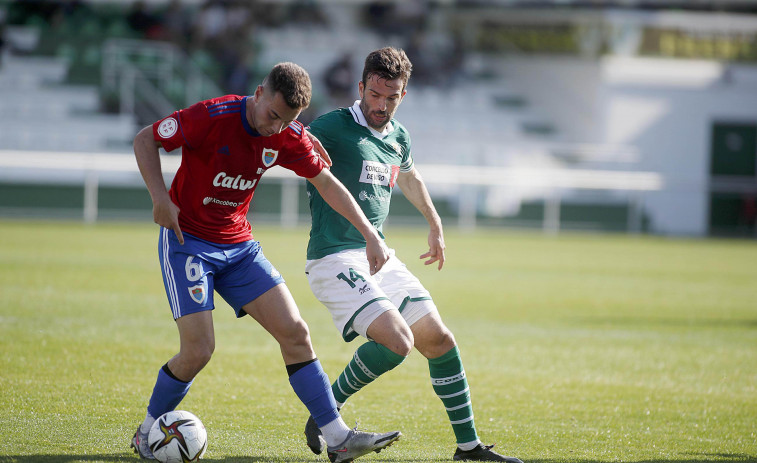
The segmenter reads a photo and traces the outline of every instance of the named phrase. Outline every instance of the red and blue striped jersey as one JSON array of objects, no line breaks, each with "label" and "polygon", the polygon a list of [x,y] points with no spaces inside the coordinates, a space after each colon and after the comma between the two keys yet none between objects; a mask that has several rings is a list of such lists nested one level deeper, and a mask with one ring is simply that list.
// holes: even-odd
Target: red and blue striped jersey
[{"label": "red and blue striped jersey", "polygon": [[177,148],[182,147],[181,163],[168,194],[180,209],[179,222],[182,230],[202,239],[217,243],[235,243],[252,239],[252,229],[247,217],[252,196],[261,177],[266,170],[276,165],[292,170],[301,177],[312,178],[319,174],[325,166],[316,152],[301,123],[294,121],[281,133],[267,137],[260,135],[249,124],[246,117],[247,96],[229,95],[199,102],[185,109],[179,110],[153,124],[153,137],[169,152]]}]

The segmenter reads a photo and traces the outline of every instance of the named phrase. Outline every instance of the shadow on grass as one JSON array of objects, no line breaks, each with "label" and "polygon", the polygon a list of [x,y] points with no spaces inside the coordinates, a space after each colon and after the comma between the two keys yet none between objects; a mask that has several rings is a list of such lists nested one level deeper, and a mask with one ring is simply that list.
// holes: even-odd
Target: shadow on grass
[{"label": "shadow on grass", "polygon": [[[124,454],[101,454],[99,455],[0,455],[0,463],[63,463],[86,462],[138,462],[142,461],[134,455]],[[706,453],[698,454],[692,453],[683,458],[671,459],[655,459],[633,460],[624,461],[624,463],[701,463],[708,462],[731,463],[757,463],[757,456],[744,454],[714,453]],[[321,462],[328,460],[322,457],[315,457],[307,459],[280,457],[273,458],[262,456],[238,456],[240,457],[211,458],[203,459],[202,462],[233,463],[266,462],[311,462],[316,461]],[[558,459],[526,459],[524,463],[614,463],[614,461],[604,460]],[[408,459],[398,458],[372,458],[365,461],[384,462],[431,462],[448,460],[425,457]]]}]

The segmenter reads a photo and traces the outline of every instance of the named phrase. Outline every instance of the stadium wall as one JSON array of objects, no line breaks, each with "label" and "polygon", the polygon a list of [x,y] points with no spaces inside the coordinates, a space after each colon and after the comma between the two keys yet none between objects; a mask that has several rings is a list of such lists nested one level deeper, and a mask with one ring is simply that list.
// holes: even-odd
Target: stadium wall
[{"label": "stadium wall", "polygon": [[[546,57],[534,58],[519,57],[505,60],[503,64],[513,86],[542,108],[560,126],[565,141],[587,141],[603,144],[636,146],[639,154],[634,169],[658,173],[666,180],[666,188],[644,195],[643,206],[649,216],[651,231],[656,233],[699,236],[708,234],[710,227],[711,182],[710,168],[713,146],[713,126],[724,121],[757,125],[757,65],[728,65],[713,61],[628,57],[608,57],[597,60]],[[734,193],[756,193],[754,180],[757,174],[753,172],[751,186],[734,188]]]}]

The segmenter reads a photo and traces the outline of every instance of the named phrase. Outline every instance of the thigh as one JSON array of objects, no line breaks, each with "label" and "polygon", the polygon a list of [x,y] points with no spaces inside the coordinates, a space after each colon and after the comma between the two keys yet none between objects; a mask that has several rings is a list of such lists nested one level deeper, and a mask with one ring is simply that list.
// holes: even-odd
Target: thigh
[{"label": "thigh", "polygon": [[302,318],[291,294],[285,284],[280,284],[269,290],[254,300],[248,303],[243,306],[243,311],[254,319],[264,328],[275,337],[285,336],[290,327],[302,321]]},{"label": "thigh", "polygon": [[202,346],[206,348],[213,348],[215,343],[213,320],[211,311],[195,313],[180,317],[176,322],[180,338],[180,349],[183,351],[192,348],[192,346]]},{"label": "thigh", "polygon": [[330,255],[320,259],[308,261],[306,269],[309,284],[314,295],[330,312],[335,325],[347,342],[360,335],[367,337],[366,328],[385,311],[396,309],[382,289],[378,279],[379,275],[371,275],[365,255],[365,249],[344,251]]},{"label": "thigh", "polygon": [[255,241],[250,241],[234,246],[226,251],[229,261],[227,266],[215,276],[215,289],[235,311],[237,317],[242,317],[246,313],[242,308],[247,304],[257,299],[273,288],[284,283],[284,279],[271,263],[265,256],[259,243]]},{"label": "thigh", "polygon": [[214,282],[213,277],[216,265],[205,257],[208,250],[205,243],[185,234],[185,244],[181,245],[172,230],[161,227],[159,241],[159,256],[164,285],[174,320],[193,313],[212,310],[214,308],[213,293]]},{"label": "thigh", "polygon": [[254,319],[276,339],[280,346],[285,363],[288,364],[306,361],[316,358],[311,344],[307,325],[301,316],[294,300],[286,285],[282,283],[272,288],[254,300],[244,305],[242,310]]}]

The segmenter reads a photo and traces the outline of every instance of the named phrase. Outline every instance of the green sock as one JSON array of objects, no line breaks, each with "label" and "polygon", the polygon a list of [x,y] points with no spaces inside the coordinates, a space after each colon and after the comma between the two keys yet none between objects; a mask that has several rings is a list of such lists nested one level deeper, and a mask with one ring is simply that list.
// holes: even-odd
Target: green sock
[{"label": "green sock", "polygon": [[458,347],[456,346],[438,358],[428,359],[430,373],[433,389],[444,405],[458,443],[466,443],[478,440],[475,426],[470,394],[468,385]]},{"label": "green sock", "polygon": [[394,368],[403,362],[405,357],[395,353],[374,341],[369,341],[359,347],[345,369],[332,385],[333,394],[338,404],[343,404],[351,396],[386,372]]}]

